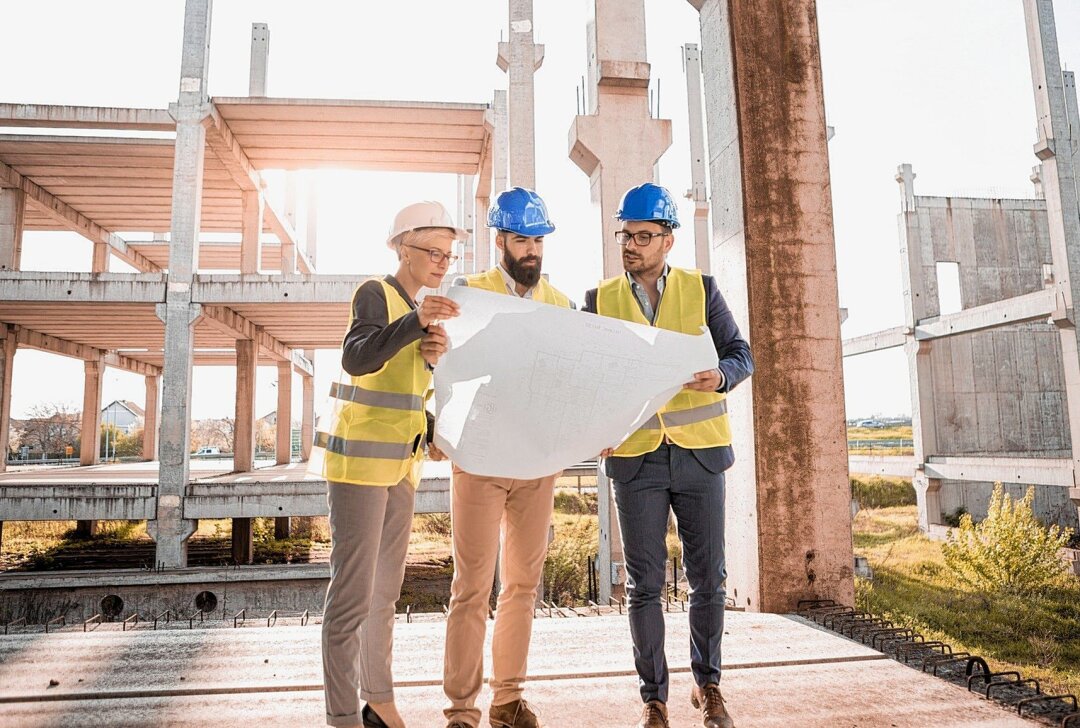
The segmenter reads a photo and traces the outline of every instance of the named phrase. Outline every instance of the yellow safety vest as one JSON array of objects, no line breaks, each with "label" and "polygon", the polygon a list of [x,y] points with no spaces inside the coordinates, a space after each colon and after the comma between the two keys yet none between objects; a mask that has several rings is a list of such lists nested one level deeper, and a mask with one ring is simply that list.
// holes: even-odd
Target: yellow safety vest
[{"label": "yellow safety vest", "polygon": [[[469,286],[498,293],[508,294],[505,278],[498,268],[493,268],[483,273],[472,274],[465,277]],[[541,277],[535,287],[533,299],[541,302],[566,308],[571,307],[569,298],[555,288],[545,279]]]},{"label": "yellow safety vest", "polygon": [[[321,473],[327,480],[361,485],[394,486],[405,477],[415,487],[420,480],[427,426],[425,404],[431,393],[432,375],[421,355],[418,340],[400,350],[378,371],[360,376],[343,375],[340,382],[332,384],[330,395],[335,400],[329,430],[317,432],[315,445],[326,449]],[[388,322],[393,322],[413,310],[395,288],[384,280],[382,284],[386,298]]]},{"label": "yellow safety vest", "polygon": [[[648,453],[658,448],[665,435],[675,444],[688,449],[698,449],[731,444],[731,433],[727,413],[726,394],[682,389],[654,416],[615,449],[615,456],[631,457]],[[698,336],[707,322],[705,292],[701,271],[670,268],[653,326]],[[649,325],[632,291],[626,274],[602,281],[597,292],[597,312],[602,315],[642,324]]]}]

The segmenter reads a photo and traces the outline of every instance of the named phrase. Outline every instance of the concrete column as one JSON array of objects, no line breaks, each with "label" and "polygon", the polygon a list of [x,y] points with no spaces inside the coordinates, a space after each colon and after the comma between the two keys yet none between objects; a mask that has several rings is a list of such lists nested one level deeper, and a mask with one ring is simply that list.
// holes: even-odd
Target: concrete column
[{"label": "concrete column", "polygon": [[509,185],[535,188],[535,108],[534,73],[541,67],[544,57],[544,45],[534,44],[533,23],[533,0],[509,0],[509,42],[499,42],[497,65],[508,74],[509,100]]},{"label": "concrete column", "polygon": [[[475,215],[474,219],[473,246],[473,258],[467,272],[472,273],[482,272],[490,264],[491,232],[486,226],[487,213],[490,203],[490,191],[477,189],[477,193],[474,202]],[[481,268],[481,259],[488,262]]]},{"label": "concrete column", "polygon": [[939,313],[937,299],[930,291],[937,291],[936,268],[932,249],[926,251],[922,241],[930,238],[922,236],[913,183],[916,176],[910,164],[901,164],[894,179],[900,184],[901,208],[898,223],[900,239],[905,321],[907,340],[904,348],[907,355],[912,413],[914,456],[916,467],[913,477],[917,498],[919,524],[923,532],[942,523],[941,480],[926,477],[924,466],[929,457],[937,453],[932,366],[930,358],[932,342],[915,340],[914,335],[915,325],[921,320]]},{"label": "concrete column", "polygon": [[[292,395],[292,362],[279,362],[277,368],[277,378],[276,443],[275,452],[277,464],[287,464],[291,462],[291,425],[292,417],[291,413]],[[290,520],[288,516],[275,518],[275,537],[279,539],[288,538],[290,534]]]},{"label": "concrete column", "polygon": [[[299,189],[299,180],[296,172],[285,172],[286,183],[284,215],[289,226],[296,235],[298,230],[297,223],[298,218],[297,213]],[[297,272],[297,262],[296,241],[280,240],[280,260],[279,267],[282,274],[291,274]]]},{"label": "concrete column", "polygon": [[309,264],[313,271],[316,265],[317,249],[318,203],[317,189],[314,178],[309,178],[307,188],[306,215],[306,233],[304,239],[304,248]]},{"label": "concrete column", "polygon": [[[801,598],[831,598],[848,605],[854,603],[853,562],[838,294],[824,106],[814,0],[782,0],[767,4],[738,0],[690,0],[700,13],[702,66],[709,137],[711,179],[725,181],[712,189],[713,269],[742,331],[756,351],[755,376],[732,394],[730,405],[737,461],[730,473],[727,503],[728,592],[741,608],[770,612],[792,612]],[[769,292],[784,290],[783,301]]]},{"label": "concrete column", "polygon": [[1054,271],[1054,280],[1060,295],[1060,309],[1052,316],[1060,331],[1075,483],[1080,484],[1077,475],[1080,464],[1080,341],[1073,310],[1080,295],[1080,204],[1077,187],[1077,160],[1073,154],[1073,146],[1080,142],[1080,132],[1073,131],[1068,114],[1069,96],[1075,97],[1075,83],[1067,90],[1060,60],[1052,0],[1023,0],[1036,109],[1038,139],[1033,150],[1041,163],[1041,181],[1047,208],[1050,244]]},{"label": "concrete column", "polygon": [[101,273],[108,272],[110,255],[109,246],[105,243],[96,240],[93,244],[91,272],[96,273]]},{"label": "concrete column", "polygon": [[474,207],[476,199],[473,191],[474,177],[470,175],[459,175],[457,177],[457,216],[458,224],[463,228],[471,231],[469,239],[462,241],[461,259],[458,263],[458,271],[464,273],[470,273],[474,271],[476,248],[480,236],[474,221]]},{"label": "concrete column", "polygon": [[687,44],[683,47],[687,89],[692,188],[685,195],[695,203],[694,229],[695,264],[702,271],[711,271],[710,260],[709,204],[706,178],[704,122],[702,108],[700,53],[697,44]]},{"label": "concrete column", "polygon": [[[301,441],[301,459],[305,461],[309,460],[313,443],[314,429],[314,415],[315,403],[314,376],[303,375],[302,379],[302,395],[303,399],[302,410]],[[304,355],[311,362],[314,368],[315,359],[313,350],[305,350]]]},{"label": "concrete column", "polygon": [[21,259],[25,206],[25,194],[22,189],[0,188],[0,271],[7,270],[19,270],[21,266]]},{"label": "concrete column", "polygon": [[242,191],[242,213],[240,270],[241,274],[258,273],[261,263],[262,252],[261,235],[263,226],[264,206],[264,199],[258,190]]},{"label": "concrete column", "polygon": [[84,364],[84,393],[81,428],[80,433],[80,465],[92,465],[100,462],[101,417],[101,392],[103,380],[104,366],[100,360],[86,360]]},{"label": "concrete column", "polygon": [[258,97],[267,97],[267,87],[270,33],[267,23],[253,23],[251,31],[251,42],[249,76],[249,96]]},{"label": "concrete column", "polygon": [[6,468],[10,437],[11,401],[14,356],[17,350],[17,336],[15,327],[0,323],[0,345],[2,349],[0,353],[0,472],[4,472]]},{"label": "concrete column", "polygon": [[[255,340],[241,339],[236,341],[236,396],[233,453],[235,472],[247,472],[254,469],[255,386],[257,369],[257,348]],[[251,563],[253,555],[253,544],[250,518],[233,518],[232,542],[233,556],[236,563]]]},{"label": "concrete column", "polygon": [[212,0],[186,0],[179,95],[175,113],[177,122],[175,146],[168,283],[165,303],[158,305],[157,314],[165,322],[165,340],[159,454],[160,464],[156,519],[148,524],[148,531],[156,541],[156,565],[166,568],[181,568],[187,565],[187,540],[196,528],[196,521],[183,518],[183,502],[189,482],[189,455],[191,416],[191,378],[193,365],[194,333],[193,325],[200,315],[200,306],[191,300],[191,286],[198,263],[198,245],[205,149],[205,128],[202,123],[209,113],[207,81]]},{"label": "concrete column", "polygon": [[157,459],[159,391],[160,376],[145,376],[144,420],[142,457],[149,462]]},{"label": "concrete column", "polygon": [[613,236],[618,224],[614,218],[621,196],[631,187],[654,179],[654,165],[671,143],[671,125],[669,120],[654,119],[650,115],[648,93],[650,67],[646,59],[644,0],[593,0],[590,49],[595,48],[595,63],[590,57],[590,78],[594,80],[595,113],[577,116],[570,130],[570,158],[590,177],[592,201],[600,205],[605,278],[623,271],[618,246],[614,244]]}]

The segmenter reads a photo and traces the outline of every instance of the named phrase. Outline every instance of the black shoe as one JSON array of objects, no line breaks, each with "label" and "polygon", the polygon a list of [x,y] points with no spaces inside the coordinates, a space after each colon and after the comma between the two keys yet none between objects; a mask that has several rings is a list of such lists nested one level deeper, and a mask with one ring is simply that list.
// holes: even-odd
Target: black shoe
[{"label": "black shoe", "polygon": [[368,704],[365,704],[361,712],[362,723],[365,728],[389,728],[388,726]]}]

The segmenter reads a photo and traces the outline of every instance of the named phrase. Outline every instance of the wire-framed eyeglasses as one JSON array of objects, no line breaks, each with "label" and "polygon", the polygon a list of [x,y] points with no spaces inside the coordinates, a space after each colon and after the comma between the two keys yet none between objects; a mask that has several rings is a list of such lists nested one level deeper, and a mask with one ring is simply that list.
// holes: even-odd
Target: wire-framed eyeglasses
[{"label": "wire-framed eyeglasses", "polygon": [[638,247],[645,247],[649,246],[654,238],[663,237],[669,234],[665,232],[655,233],[644,231],[639,231],[635,233],[625,230],[619,230],[614,233],[615,241],[622,246],[626,245],[632,240]]},{"label": "wire-framed eyeglasses", "polygon": [[403,246],[426,252],[432,263],[439,264],[445,259],[449,265],[453,265],[461,256],[445,253],[437,248],[425,248],[405,243],[402,243]]}]

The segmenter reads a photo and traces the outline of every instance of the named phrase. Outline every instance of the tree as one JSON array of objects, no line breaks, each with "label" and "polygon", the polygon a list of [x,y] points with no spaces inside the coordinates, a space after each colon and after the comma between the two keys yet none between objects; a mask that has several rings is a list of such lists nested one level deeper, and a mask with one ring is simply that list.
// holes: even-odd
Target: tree
[{"label": "tree", "polygon": [[59,457],[65,455],[66,448],[70,446],[77,451],[79,446],[81,423],[81,412],[64,403],[45,403],[36,405],[28,410],[28,418],[24,420],[18,433],[19,444],[26,446],[33,452],[40,452],[45,457]]},{"label": "tree", "polygon": [[113,425],[104,425],[102,429],[99,447],[99,453],[103,458],[136,457],[141,455],[142,451],[143,430],[140,428],[127,433]]},{"label": "tree", "polygon": [[191,446],[192,450],[197,450],[202,447],[218,447],[223,452],[232,452],[234,444],[234,418],[221,418],[219,419],[205,419],[194,422],[192,427]]}]

